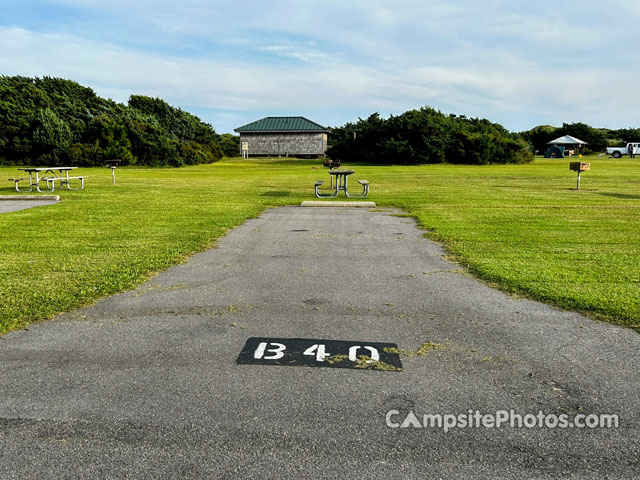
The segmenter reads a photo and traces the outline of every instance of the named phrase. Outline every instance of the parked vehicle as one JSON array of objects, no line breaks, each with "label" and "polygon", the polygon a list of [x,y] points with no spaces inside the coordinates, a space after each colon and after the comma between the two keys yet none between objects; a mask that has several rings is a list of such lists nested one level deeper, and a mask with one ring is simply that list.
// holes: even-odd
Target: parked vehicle
[{"label": "parked vehicle", "polygon": [[627,155],[629,152],[629,146],[631,145],[633,150],[633,154],[640,154],[640,143],[632,142],[634,143],[629,143],[625,146],[617,147],[611,147],[607,148],[607,153],[615,158],[620,158],[624,155]]}]

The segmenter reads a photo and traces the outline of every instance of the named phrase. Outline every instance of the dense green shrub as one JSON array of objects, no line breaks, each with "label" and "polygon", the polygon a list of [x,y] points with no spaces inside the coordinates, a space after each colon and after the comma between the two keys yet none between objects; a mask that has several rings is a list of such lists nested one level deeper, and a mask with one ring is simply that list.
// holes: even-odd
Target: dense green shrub
[{"label": "dense green shrub", "polygon": [[605,130],[606,135],[607,134],[609,146],[618,146],[623,145],[627,143],[640,141],[640,129],[628,128],[613,130]]},{"label": "dense green shrub", "polygon": [[434,109],[425,107],[418,110],[410,110],[398,116],[391,116],[388,120],[383,119],[376,113],[363,120],[333,129],[331,137],[332,146],[327,153],[332,157],[344,161],[389,164],[455,163],[466,164],[522,163],[533,160],[528,144],[501,126],[482,119],[469,119],[463,116],[445,115]]},{"label": "dense green shrub", "polygon": [[[134,163],[151,166],[175,166],[215,162],[224,156],[219,144],[220,138],[211,126],[193,115],[171,106],[160,99],[132,94],[127,106],[98,97],[93,90],[69,80],[48,77],[32,78],[17,76],[0,76],[0,164],[20,164],[27,165],[44,164],[52,166],[67,164],[78,166],[91,166],[102,165],[106,159],[120,158],[124,165]],[[227,144],[232,140],[224,139]]]},{"label": "dense green shrub", "polygon": [[130,164],[135,163],[135,159],[131,151],[131,143],[128,138],[126,128],[120,119],[109,119],[103,123],[101,131],[100,145],[105,159],[119,159],[126,163]]},{"label": "dense green shrub", "polygon": [[68,153],[69,157],[69,163],[74,166],[83,167],[88,167],[98,165],[100,165],[104,158],[103,153],[98,144],[79,143],[75,143],[70,146]]},{"label": "dense green shrub", "polygon": [[58,117],[54,111],[47,107],[39,110],[33,122],[32,147],[33,157],[45,163],[58,163],[70,146],[72,141],[73,136],[69,125],[63,120]]},{"label": "dense green shrub", "polygon": [[225,133],[226,134],[219,135],[217,139],[218,144],[222,150],[224,157],[237,157],[240,153],[240,137],[236,135]]}]

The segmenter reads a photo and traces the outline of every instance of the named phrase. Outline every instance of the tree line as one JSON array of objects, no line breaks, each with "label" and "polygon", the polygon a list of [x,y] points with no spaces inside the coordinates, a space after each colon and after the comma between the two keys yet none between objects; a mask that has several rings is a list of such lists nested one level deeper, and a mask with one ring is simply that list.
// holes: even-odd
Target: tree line
[{"label": "tree line", "polygon": [[446,115],[430,107],[424,107],[417,110],[411,110],[384,120],[377,112],[366,118],[331,130],[331,146],[327,153],[332,158],[347,162],[361,162],[383,164],[416,164],[443,163],[484,165],[489,164],[526,163],[533,159],[532,151],[529,145],[519,134],[511,133],[500,125],[485,119],[469,118],[452,114]]},{"label": "tree line", "polygon": [[541,125],[524,132],[510,132],[500,125],[485,119],[469,118],[452,114],[446,115],[430,107],[424,107],[384,119],[377,113],[331,130],[329,157],[347,162],[360,162],[384,164],[426,164],[431,163],[488,164],[526,163],[532,161],[534,153],[543,154],[549,146],[548,142],[565,135],[570,135],[586,142],[585,153],[602,152],[609,146],[617,146],[640,141],[640,129],[629,128],[616,130],[592,127],[583,123],[565,123],[560,127]]},{"label": "tree line", "polygon": [[[238,156],[240,138],[231,134],[217,134],[212,126],[202,121],[196,116],[170,105],[161,99],[132,94],[126,105],[99,97],[93,90],[70,80],[48,77],[0,76],[0,164],[98,166],[110,159],[121,159],[124,165],[177,166],[216,162],[223,156]],[[599,152],[607,147],[640,140],[640,129],[631,128],[614,130],[591,127],[583,123],[564,124],[560,127],[542,125],[523,132],[510,132],[501,125],[488,120],[443,113],[430,107],[423,107],[384,119],[377,112],[366,118],[331,129],[329,157],[347,162],[362,162],[384,164],[424,164],[431,163],[490,164],[525,163],[533,160],[533,152],[544,153],[548,142],[563,135],[570,135],[587,142],[586,151]]]},{"label": "tree line", "polygon": [[76,166],[98,166],[110,159],[121,159],[124,165],[167,166],[180,166],[215,162],[224,155],[237,156],[239,149],[239,139],[231,134],[218,135],[211,126],[192,114],[171,106],[162,99],[132,94],[127,105],[99,97],[92,89],[70,80],[49,77],[33,78],[18,76],[0,76],[0,164],[59,166],[69,164]]},{"label": "tree line", "polygon": [[534,151],[543,154],[549,146],[548,142],[560,137],[567,135],[572,136],[586,142],[585,153],[604,152],[608,146],[620,146],[630,142],[636,142],[640,141],[640,129],[629,128],[619,129],[594,128],[584,123],[579,122],[577,123],[563,123],[562,127],[555,127],[547,125],[543,125],[535,127],[530,130],[519,133],[520,137],[527,141],[531,146]]}]

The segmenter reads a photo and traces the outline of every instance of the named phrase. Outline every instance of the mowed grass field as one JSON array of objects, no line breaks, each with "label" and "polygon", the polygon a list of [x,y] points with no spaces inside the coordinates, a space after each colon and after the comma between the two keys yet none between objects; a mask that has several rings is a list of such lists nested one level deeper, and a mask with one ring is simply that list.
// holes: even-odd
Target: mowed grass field
[{"label": "mowed grass field", "polygon": [[[575,191],[576,173],[568,170],[569,159],[551,160],[539,159],[528,165],[490,166],[427,165],[414,167],[353,165],[356,179],[367,178],[371,183],[370,199],[382,207],[395,205],[415,217],[428,236],[444,244],[453,258],[477,276],[506,291],[524,295],[640,330],[640,160],[586,157],[581,160],[591,162],[591,170],[583,174],[581,190]],[[88,304],[100,297],[131,288],[158,271],[184,260],[189,254],[214,245],[226,231],[271,206],[294,205],[313,198],[313,181],[329,178],[320,160],[274,159],[226,159],[216,164],[175,169],[118,168],[116,186],[112,186],[110,169],[78,169],[78,174],[88,176],[85,191],[60,191],[60,204],[0,215],[0,333]],[[0,195],[15,194],[11,183],[5,180],[16,175],[16,167],[0,168]]]}]

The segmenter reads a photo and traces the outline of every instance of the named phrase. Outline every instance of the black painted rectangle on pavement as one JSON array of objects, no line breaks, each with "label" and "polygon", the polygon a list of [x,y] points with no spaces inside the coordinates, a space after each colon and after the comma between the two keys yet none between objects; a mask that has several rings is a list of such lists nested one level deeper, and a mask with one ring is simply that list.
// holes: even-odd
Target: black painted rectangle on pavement
[{"label": "black painted rectangle on pavement", "polygon": [[402,364],[400,359],[397,345],[393,343],[292,338],[273,338],[251,337],[246,342],[237,359],[237,364],[245,364],[347,368],[371,370],[396,371],[402,371]]}]

